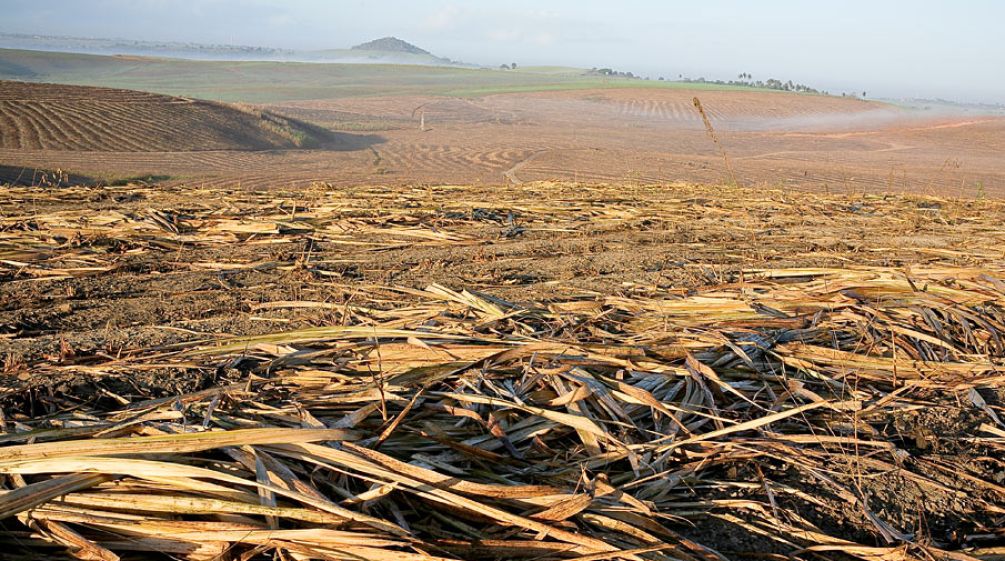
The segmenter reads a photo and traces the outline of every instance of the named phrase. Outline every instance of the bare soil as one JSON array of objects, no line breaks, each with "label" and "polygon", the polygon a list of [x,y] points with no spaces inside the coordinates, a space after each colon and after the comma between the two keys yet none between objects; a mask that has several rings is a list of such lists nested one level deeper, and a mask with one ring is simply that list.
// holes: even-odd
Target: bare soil
[{"label": "bare soil", "polygon": [[[117,152],[67,151],[56,143],[22,148],[0,147],[0,161],[12,166],[67,170],[91,177],[135,177],[154,174],[172,176],[174,184],[259,188],[303,188],[316,181],[338,184],[485,183],[555,180],[590,182],[619,181],[650,183],[681,181],[720,183],[729,179],[719,152],[706,135],[690,99],[700,96],[741,183],[827,192],[901,192],[974,197],[1005,193],[1005,118],[979,114],[901,109],[890,105],[857,99],[769,92],[628,89],[493,95],[477,98],[409,97],[375,97],[283,103],[266,109],[323,127],[338,137],[333,146],[323,150],[278,150],[260,151],[206,150],[213,146],[202,143],[198,152],[143,152],[110,142],[106,148]],[[52,126],[53,134],[73,140],[73,131]]]},{"label": "bare soil", "polygon": [[245,151],[250,150],[295,149],[318,133],[311,127],[253,110],[217,103],[128,90],[8,81],[0,81],[0,150],[43,152],[111,152],[164,153],[213,150]]},{"label": "bare soil", "polygon": [[[290,376],[342,375],[329,350],[269,339],[307,329],[350,326],[462,327],[480,337],[536,337],[598,344],[619,341],[610,361],[656,360],[681,370],[693,349],[734,385],[704,385],[694,399],[731,404],[694,422],[703,429],[772,413],[793,395],[810,405],[840,380],[864,410],[845,415],[812,413],[797,432],[771,426],[680,451],[663,477],[674,486],[661,536],[680,550],[641,553],[648,558],[727,559],[998,559],[1005,544],[1002,360],[1002,294],[1005,271],[1005,180],[1005,120],[989,117],[923,116],[857,100],[764,93],[701,93],[744,187],[721,186],[724,165],[689,106],[692,92],[600,91],[501,95],[475,99],[377,98],[288,104],[272,109],[346,136],[342,149],[159,151],[74,150],[58,145],[0,148],[0,173],[29,168],[72,170],[78,177],[169,175],[169,179],[122,186],[4,187],[0,205],[0,403],[4,425],[36,427],[52,420],[72,429],[143,406],[198,424],[213,415],[215,400],[195,414],[171,401],[198,391],[268,394],[272,364],[298,366]],[[773,359],[808,375],[797,380],[769,374],[780,395],[754,394],[751,383],[764,381],[770,359],[731,349],[779,335],[814,338],[818,356],[802,355],[774,340]],[[399,455],[406,462],[430,412],[405,409],[394,410],[404,419]],[[429,539],[439,552],[461,558],[498,557],[489,543]],[[305,392],[302,401],[278,401],[284,422],[313,409],[331,412],[330,394]],[[828,354],[860,336],[870,341],[856,358],[892,362],[892,373],[870,364],[847,366]],[[706,307],[695,313],[666,311],[683,301],[704,304],[719,298],[757,312],[756,321]],[[3,537],[26,559],[37,559],[39,536],[12,522]],[[821,298],[784,311],[759,303],[765,293],[805,290]],[[478,310],[495,302],[541,320],[533,330],[502,312],[485,321]],[[236,345],[252,337],[246,353],[177,355],[178,349]],[[438,520],[453,514],[505,541],[514,535],[479,518],[446,510]],[[444,287],[466,305],[430,309],[428,299]],[[504,398],[521,363],[492,374]],[[390,426],[374,412],[358,428],[376,434]],[[535,471],[497,450],[496,460],[522,475]],[[638,532],[618,526],[618,548],[631,549]],[[435,523],[416,532],[470,538],[471,528],[441,533]],[[520,450],[552,453],[548,443],[527,437]],[[405,499],[395,517],[418,515],[424,508]],[[558,353],[548,360],[577,369],[579,357]],[[554,526],[576,531],[587,523],[571,515]],[[388,348],[376,368],[393,368],[396,359]],[[613,379],[627,374],[608,365],[601,369]],[[564,551],[521,558],[569,558]],[[895,323],[914,313],[925,321]],[[413,350],[424,342],[394,340]],[[498,413],[505,423],[519,408]],[[895,326],[884,332],[870,318]]]}]

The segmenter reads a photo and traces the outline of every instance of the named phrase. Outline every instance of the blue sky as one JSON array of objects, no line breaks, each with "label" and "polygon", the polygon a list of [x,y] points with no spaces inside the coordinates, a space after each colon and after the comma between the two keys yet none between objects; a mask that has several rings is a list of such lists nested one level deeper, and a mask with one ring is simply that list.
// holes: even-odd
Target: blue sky
[{"label": "blue sky", "polygon": [[1005,102],[1005,44],[1000,27],[1005,20],[1005,0],[803,0],[605,1],[577,0],[469,0],[87,0],[0,0],[0,31],[307,48],[340,48],[389,34],[401,37],[441,56],[484,64],[515,63],[610,67],[651,75],[729,78],[740,72],[801,82],[833,91],[868,91],[872,97],[942,97],[960,100]]}]

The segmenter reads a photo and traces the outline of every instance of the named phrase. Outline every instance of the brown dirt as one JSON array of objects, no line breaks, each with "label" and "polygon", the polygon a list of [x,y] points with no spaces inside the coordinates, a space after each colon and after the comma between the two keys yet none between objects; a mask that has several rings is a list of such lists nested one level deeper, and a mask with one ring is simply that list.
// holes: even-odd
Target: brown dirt
[{"label": "brown dirt", "polygon": [[267,113],[244,110],[222,104],[127,90],[64,85],[0,81],[0,149],[18,151],[64,152],[129,152],[152,153],[217,150],[261,150],[298,148],[301,143],[294,134],[309,135],[309,129],[299,130],[297,123],[277,119]]},{"label": "brown dirt", "polygon": [[[50,133],[34,135],[41,149],[1,148],[0,174],[23,176],[24,169],[71,170],[79,177],[171,175],[159,185],[121,187],[5,188],[0,204],[0,338],[4,412],[22,421],[43,418],[69,403],[97,410],[249,380],[258,372],[241,360],[184,364],[129,361],[176,345],[355,322],[354,305],[378,312],[418,300],[406,293],[437,283],[529,305],[654,294],[681,296],[743,288],[751,270],[829,267],[852,271],[875,266],[907,275],[916,268],[969,267],[996,272],[984,280],[999,286],[1005,265],[1005,205],[994,196],[1005,194],[1005,119],[958,117],[926,118],[855,100],[753,92],[658,92],[643,90],[500,95],[477,99],[395,98],[302,102],[274,109],[345,135],[340,149],[170,152],[138,149],[136,136],[83,151]],[[731,558],[846,558],[840,549],[802,553],[749,524],[751,504],[797,514],[825,534],[877,548],[868,559],[924,559],[929,545],[992,559],[1002,543],[1005,468],[1000,439],[974,437],[1005,413],[1000,387],[973,389],[988,409],[975,408],[972,393],[925,390],[922,384],[867,420],[871,438],[895,444],[899,455],[845,454],[825,446],[796,461],[736,462],[673,499],[701,503],[674,522],[674,530]],[[706,187],[663,181],[669,178],[716,183],[723,178],[722,163],[687,103],[697,93],[710,111],[741,181],[759,188]],[[896,546],[883,537],[884,526],[911,535],[910,545]],[[975,342],[987,332],[960,319]],[[587,323],[590,337],[604,339],[606,333]],[[852,507],[843,489],[853,489],[860,504]],[[535,181],[549,178],[582,179],[583,183]],[[800,469],[798,465],[828,465],[825,471]],[[700,337],[708,325],[683,330]],[[987,358],[1000,368],[1000,352]]]},{"label": "brown dirt", "polygon": [[[249,152],[206,150],[214,145],[200,143],[201,152],[136,152],[124,145],[108,144],[119,152],[108,153],[0,148],[0,161],[13,166],[69,170],[88,176],[128,177],[165,173],[180,182],[223,187],[275,188],[304,187],[317,180],[342,185],[366,183],[492,183],[543,180],[659,182],[684,180],[717,184],[727,178],[722,161],[689,101],[696,95],[702,98],[742,184],[824,191],[865,192],[906,192],[968,196],[1005,194],[1005,159],[1000,157],[1005,141],[1005,118],[912,111],[860,100],[769,92],[730,92],[644,89],[510,94],[468,99],[424,97],[364,98],[285,103],[268,109],[320,125],[338,135],[338,149]],[[55,139],[47,148],[59,148]],[[426,129],[418,130],[424,116]]]}]

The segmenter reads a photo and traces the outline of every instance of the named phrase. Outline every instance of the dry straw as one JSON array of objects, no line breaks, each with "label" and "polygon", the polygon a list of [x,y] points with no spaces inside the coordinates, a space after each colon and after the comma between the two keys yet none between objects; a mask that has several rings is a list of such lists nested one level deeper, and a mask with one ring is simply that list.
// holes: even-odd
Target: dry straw
[{"label": "dry straw", "polygon": [[724,146],[720,141],[716,132],[699,98],[694,96],[692,103],[695,108],[699,113],[702,119],[705,128],[708,135],[712,141],[719,150],[723,159],[725,167],[730,179],[730,185],[735,186],[740,185],[737,181],[735,173]]},{"label": "dry straw", "polygon": [[[904,267],[855,266],[745,270],[741,277],[690,292],[657,289],[514,302],[460,286],[382,287],[360,285],[342,324],[143,348],[83,361],[34,361],[31,375],[41,378],[74,372],[108,381],[125,380],[146,368],[243,373],[236,382],[165,398],[96,399],[61,389],[44,396],[44,415],[28,416],[35,393],[7,378],[1,454],[3,538],[11,556],[95,559],[310,559],[412,561],[448,559],[713,560],[762,554],[769,559],[861,559],[870,561],[999,559],[1005,489],[984,466],[1001,464],[1005,441],[1000,405],[990,399],[1005,380],[1005,284],[1000,266],[939,263]],[[162,208],[138,215],[93,214],[87,228],[163,251],[221,243],[267,243],[310,235],[345,243],[362,243],[347,232],[366,231],[370,246],[474,243],[468,236],[402,222],[377,225],[325,208],[300,209],[295,222],[235,194],[232,211],[180,217]],[[67,232],[81,229],[73,212],[35,216],[34,229],[6,230],[2,257],[19,283],[113,270],[116,262],[88,244],[65,244]],[[955,542],[905,525],[874,494],[892,480],[960,518]],[[972,432],[950,436],[902,432],[903,420],[931,411],[961,411],[972,421]],[[327,309],[328,302],[279,300],[259,304],[259,311]],[[971,459],[939,453],[938,446],[969,447]],[[855,521],[854,533],[833,522],[841,517]],[[598,220],[625,220],[598,212]]]},{"label": "dry straw", "polygon": [[[949,556],[935,545],[912,542],[903,528],[891,528],[839,471],[854,466],[861,478],[898,470],[928,494],[952,496],[939,473],[970,473],[970,465],[943,465],[911,454],[876,422],[944,396],[972,396],[975,389],[1000,386],[1005,292],[985,270],[751,270],[744,286],[722,287],[688,297],[604,298],[524,306],[434,286],[424,293],[424,325],[304,330],[146,351],[99,366],[107,375],[128,376],[131,369],[152,359],[207,368],[235,358],[253,366],[246,383],[168,399],[83,411],[67,401],[65,413],[8,424],[0,466],[10,485],[0,504],[7,521],[7,537],[25,547],[61,544],[81,558],[108,559],[135,551],[162,552],[191,560],[283,550],[290,558],[411,560],[445,558],[714,559],[716,542],[697,543],[682,537],[676,519],[715,517],[783,546],[821,552],[838,550],[861,559],[907,559]],[[762,474],[790,470],[818,475],[822,492],[839,494],[874,519],[876,535],[893,537],[888,547],[865,546],[828,533],[799,515],[799,505],[815,499],[781,481],[765,481],[762,496],[724,501],[738,484],[729,471],[758,467]],[[972,476],[967,484],[983,509],[1002,509],[997,483]],[[1002,453],[1000,421],[991,412],[972,440]],[[576,312],[589,302],[603,313]]]}]

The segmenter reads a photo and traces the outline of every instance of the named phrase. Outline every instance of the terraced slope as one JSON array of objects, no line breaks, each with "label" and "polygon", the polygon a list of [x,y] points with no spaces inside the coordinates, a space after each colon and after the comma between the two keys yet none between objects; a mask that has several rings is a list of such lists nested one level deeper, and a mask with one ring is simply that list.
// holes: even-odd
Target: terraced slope
[{"label": "terraced slope", "polygon": [[0,148],[20,150],[130,152],[171,152],[217,150],[260,150],[306,147],[323,141],[323,135],[308,125],[267,112],[248,110],[223,104],[128,90],[8,81],[0,81]]}]

